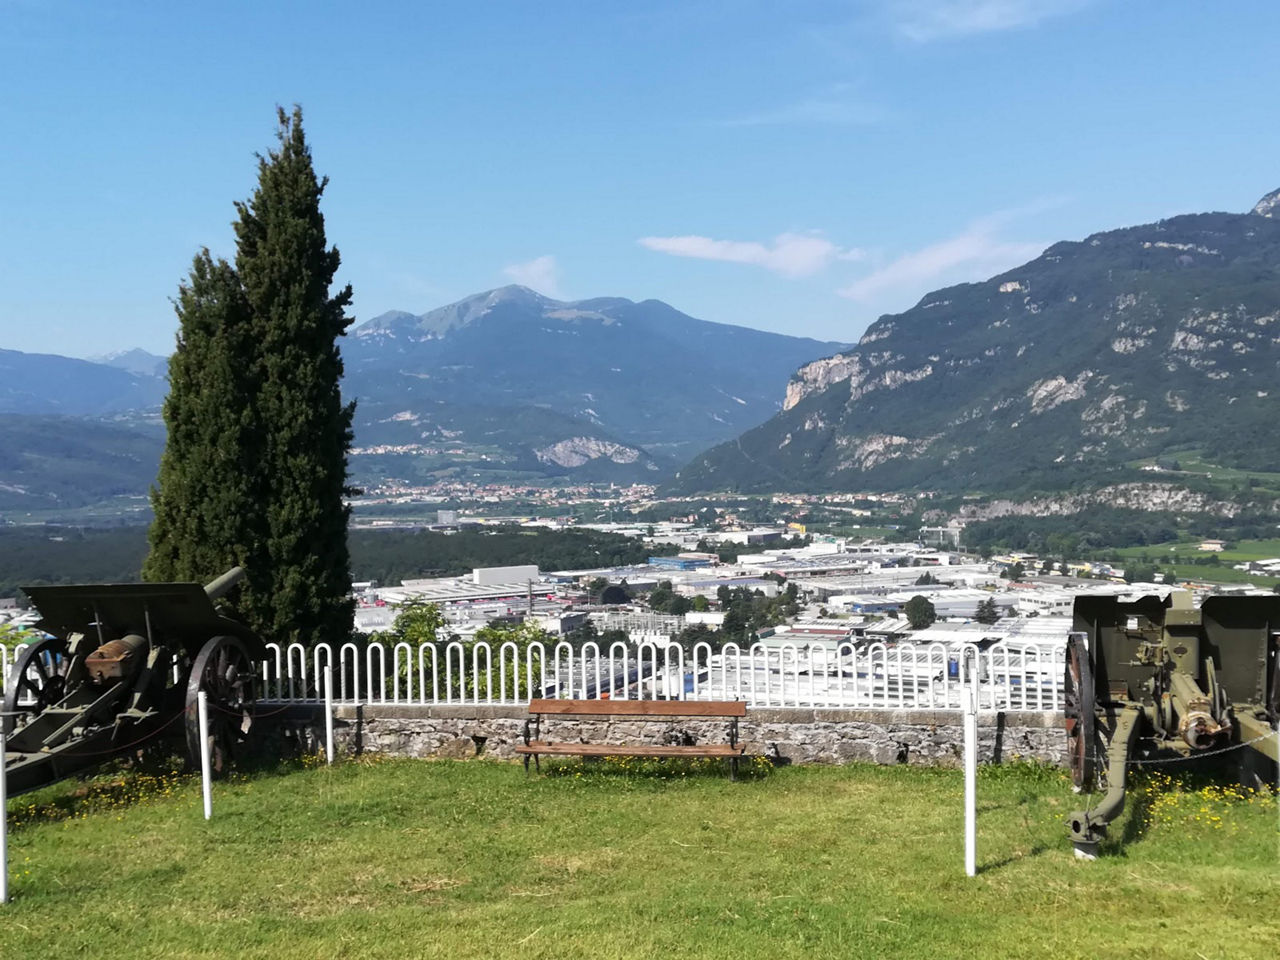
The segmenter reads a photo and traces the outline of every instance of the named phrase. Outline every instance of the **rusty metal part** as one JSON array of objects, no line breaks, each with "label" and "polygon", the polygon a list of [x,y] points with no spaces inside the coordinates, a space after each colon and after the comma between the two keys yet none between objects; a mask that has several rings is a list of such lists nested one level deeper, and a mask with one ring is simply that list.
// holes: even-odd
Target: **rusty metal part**
[{"label": "rusty metal part", "polygon": [[1197,683],[1184,673],[1174,672],[1170,679],[1173,704],[1179,719],[1177,733],[1193,750],[1204,750],[1214,746],[1230,733],[1232,726],[1228,714],[1214,715],[1217,711],[1213,699],[1205,694]]},{"label": "rusty metal part", "polygon": [[[1193,750],[1203,750],[1213,746],[1224,730],[1207,710],[1208,700],[1196,702],[1182,718],[1179,725],[1179,735]],[[1205,709],[1199,707],[1202,702]]]},{"label": "rusty metal part", "polygon": [[1074,789],[1078,792],[1089,792],[1094,786],[1096,746],[1094,682],[1086,635],[1077,633],[1069,636],[1064,678],[1064,708],[1068,746],[1068,757]]},{"label": "rusty metal part", "polygon": [[86,657],[85,664],[91,682],[98,684],[125,679],[133,675],[143,662],[148,643],[146,637],[138,634],[130,634],[118,639],[110,641],[100,646]]}]

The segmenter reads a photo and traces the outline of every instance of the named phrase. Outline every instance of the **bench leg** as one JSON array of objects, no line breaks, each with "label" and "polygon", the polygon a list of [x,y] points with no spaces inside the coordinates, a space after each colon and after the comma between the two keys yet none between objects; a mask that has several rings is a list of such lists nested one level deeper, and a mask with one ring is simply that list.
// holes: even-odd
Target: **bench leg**
[{"label": "bench leg", "polygon": [[738,764],[738,757],[735,756],[730,758],[730,779],[732,783],[737,780]]},{"label": "bench leg", "polygon": [[539,754],[533,754],[535,766],[535,770],[540,773],[540,763]]},{"label": "bench leg", "polygon": [[523,764],[526,775],[528,774],[529,766],[529,755],[525,754],[523,757]]}]

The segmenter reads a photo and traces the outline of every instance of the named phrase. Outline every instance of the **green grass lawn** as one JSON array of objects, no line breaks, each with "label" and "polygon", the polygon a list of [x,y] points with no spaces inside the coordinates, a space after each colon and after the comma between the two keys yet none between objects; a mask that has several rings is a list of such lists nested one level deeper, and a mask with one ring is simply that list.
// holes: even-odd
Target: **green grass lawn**
[{"label": "green grass lawn", "polygon": [[1106,552],[1118,555],[1128,561],[1141,563],[1144,557],[1161,572],[1174,572],[1179,579],[1210,583],[1248,584],[1268,589],[1280,582],[1280,578],[1257,576],[1232,568],[1234,564],[1248,561],[1280,557],[1280,539],[1234,541],[1231,549],[1218,554],[1219,565],[1173,564],[1167,559],[1172,556],[1189,557],[1209,557],[1210,553],[1197,551],[1197,545],[1202,541],[1197,539],[1139,547],[1129,547]]},{"label": "green grass lawn", "polygon": [[1210,477],[1226,482],[1238,482],[1244,480],[1254,479],[1269,487],[1280,487],[1280,473],[1229,467],[1204,461],[1198,455],[1178,456],[1181,471],[1171,471],[1175,476],[1179,473]]},{"label": "green grass lawn", "polygon": [[[1191,452],[1176,455],[1171,457],[1179,462],[1180,470],[1157,473],[1153,479],[1157,481],[1175,479],[1185,476],[1207,477],[1217,480],[1223,485],[1251,480],[1256,480],[1260,486],[1273,490],[1280,489],[1280,473],[1229,467],[1204,461],[1198,453]],[[1167,458],[1149,457],[1129,462],[1127,465],[1134,468],[1145,466]]]},{"label": "green grass lawn", "polygon": [[198,783],[187,777],[113,777],[90,787],[62,786],[10,801],[11,904],[0,907],[0,955],[6,958],[119,957],[777,958],[852,957],[934,958],[1274,957],[1280,938],[1280,838],[1275,800],[1150,782],[1098,862],[1074,861],[1061,819],[1076,802],[1062,773],[1038,767],[983,768],[979,785],[979,877],[967,879],[962,870],[961,775],[958,771],[900,767],[784,768],[733,784],[720,775],[647,764],[641,768],[565,766],[559,774],[526,777],[518,766],[492,762],[385,761],[263,774],[216,786],[214,820],[202,821]]},{"label": "green grass lawn", "polygon": [[[1269,539],[1265,540],[1243,540],[1232,543],[1231,549],[1217,554],[1221,563],[1229,565],[1246,561],[1280,557],[1280,539]],[[1207,552],[1201,552],[1196,549],[1201,539],[1193,539],[1147,546],[1122,548],[1113,552],[1128,558],[1136,558],[1144,554],[1149,555],[1154,562],[1159,562],[1161,557],[1172,553],[1182,556],[1210,556]]]}]

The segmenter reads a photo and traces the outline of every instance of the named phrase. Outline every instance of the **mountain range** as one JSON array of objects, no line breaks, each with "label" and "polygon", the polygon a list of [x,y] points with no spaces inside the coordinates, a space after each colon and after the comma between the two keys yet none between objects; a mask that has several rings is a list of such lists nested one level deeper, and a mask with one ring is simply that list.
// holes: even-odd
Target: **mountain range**
[{"label": "mountain range", "polygon": [[159,356],[139,348],[117,351],[103,355],[87,358],[91,361],[138,375],[163,378],[167,377],[168,363],[168,356]]},{"label": "mountain range", "polygon": [[[1056,491],[1151,476],[1135,472],[1181,456],[1227,467],[1280,472],[1280,203],[1278,190],[1247,212],[1185,215],[1054,244],[1032,261],[979,283],[962,284],[930,293],[908,311],[879,318],[852,347],[696,320],[659,301],[606,298],[564,302],[515,286],[488,291],[421,315],[393,310],[353,328],[342,342],[346,394],[358,400],[351,474],[358,485],[439,479],[656,481],[673,475],[670,493],[920,489],[991,494]],[[11,510],[141,494],[155,471],[162,439],[163,359],[136,350],[93,362],[0,350],[0,508]]]},{"label": "mountain range", "polygon": [[[357,398],[355,473],[419,477],[461,464],[535,475],[605,480],[653,480],[709,446],[758,424],[779,409],[783,386],[796,367],[844,346],[694,319],[659,301],[601,298],[563,303],[521,286],[511,286],[476,295],[419,316],[401,312],[385,313],[353,329],[344,342],[345,392]],[[372,470],[361,461],[379,462]]]},{"label": "mountain range", "polygon": [[[341,343],[346,369],[343,392],[357,401],[351,468],[355,484],[369,486],[393,479],[421,483],[446,476],[477,479],[653,481],[710,445],[738,434],[777,411],[787,379],[797,366],[847,346],[697,320],[659,301],[606,298],[563,303],[514,285],[486,292],[421,315],[392,310],[354,328]],[[167,389],[167,360],[138,349],[87,360],[0,350],[0,510],[82,505],[96,498],[145,493],[156,471],[163,436],[158,413]]]},{"label": "mountain range", "polygon": [[141,373],[108,364],[49,354],[36,354],[0,349],[0,414],[54,415],[96,417],[110,416],[139,411],[157,411],[167,392],[167,381],[160,375]]},{"label": "mountain range", "polygon": [[1250,212],[1186,215],[1055,244],[1034,260],[985,281],[934,291],[905,313],[883,316],[866,330],[856,347],[801,367],[788,384],[783,410],[742,436],[713,448],[678,472],[672,491],[838,490],[915,488],[966,491],[1059,490],[1130,473],[1138,460],[1194,453],[1210,463],[1259,470],[1280,471],[1280,190],[1265,196]]}]

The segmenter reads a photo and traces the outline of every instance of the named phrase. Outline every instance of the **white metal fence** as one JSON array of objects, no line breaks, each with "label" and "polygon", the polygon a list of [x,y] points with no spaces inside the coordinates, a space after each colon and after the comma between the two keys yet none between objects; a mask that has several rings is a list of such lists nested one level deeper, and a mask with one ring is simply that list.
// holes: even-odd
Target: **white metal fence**
[{"label": "white metal fence", "polygon": [[283,649],[270,643],[262,677],[262,699],[277,701],[314,701],[326,667],[333,667],[334,700],[345,703],[522,705],[532,697],[633,699],[742,700],[753,706],[832,707],[872,707],[913,709],[961,708],[961,689],[976,672],[981,709],[1060,711],[1063,705],[1064,644],[995,645],[983,650],[972,644],[780,645],[725,646],[718,654],[703,642],[687,653],[674,642],[614,643],[605,649],[589,642],[577,650],[568,643],[516,645],[446,643],[342,645],[336,653],[325,644],[306,651],[299,643]]},{"label": "white metal fence", "polygon": [[[730,643],[716,654],[703,642],[687,653],[677,644],[656,640],[633,644],[615,643],[609,646],[534,643],[522,649],[508,641],[495,649],[487,643],[345,644],[340,647],[268,644],[260,681],[262,700],[305,702],[321,700],[324,669],[332,666],[334,700],[347,703],[524,705],[531,697],[636,699],[741,700],[753,706],[828,707],[868,707],[906,709],[961,708],[961,689],[976,672],[981,709],[1060,711],[1063,705],[1064,644],[996,644],[982,651],[975,644],[755,645],[744,648]],[[0,665],[7,688],[12,666],[26,645],[7,649],[0,643]]]}]

